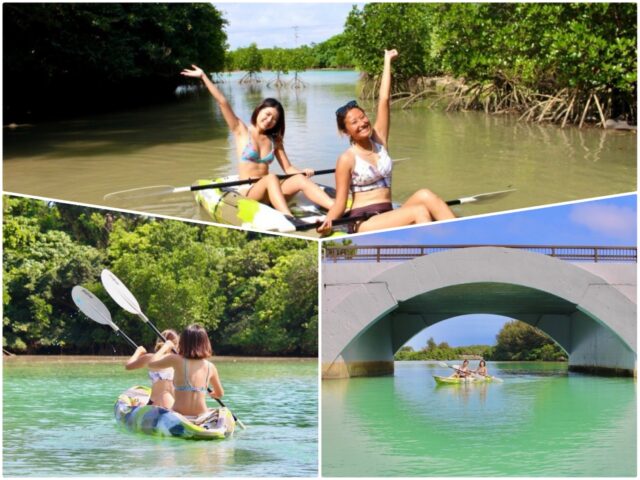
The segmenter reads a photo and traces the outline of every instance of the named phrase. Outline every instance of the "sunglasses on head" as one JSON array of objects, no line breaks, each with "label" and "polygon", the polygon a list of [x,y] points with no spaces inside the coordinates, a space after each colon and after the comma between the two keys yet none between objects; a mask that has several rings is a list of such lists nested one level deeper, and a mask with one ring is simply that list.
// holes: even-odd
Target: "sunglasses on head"
[{"label": "sunglasses on head", "polygon": [[339,116],[344,116],[350,109],[358,107],[357,101],[353,100],[347,103],[336,110],[336,115]]}]

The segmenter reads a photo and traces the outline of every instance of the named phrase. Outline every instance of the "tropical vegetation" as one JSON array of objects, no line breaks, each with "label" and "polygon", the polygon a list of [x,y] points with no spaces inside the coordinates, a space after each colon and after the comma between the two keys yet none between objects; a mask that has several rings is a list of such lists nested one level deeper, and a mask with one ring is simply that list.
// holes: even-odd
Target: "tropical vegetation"
[{"label": "tropical vegetation", "polygon": [[416,352],[411,346],[403,346],[395,355],[395,360],[458,360],[464,357],[500,361],[564,361],[567,357],[566,352],[550,338],[538,329],[520,321],[514,320],[505,324],[496,337],[496,344],[492,346],[486,345],[475,345],[456,347],[449,346],[446,342],[436,343],[433,338],[429,338],[425,346]]},{"label": "tropical vegetation", "polygon": [[216,354],[317,356],[317,244],[303,240],[277,237],[229,229],[93,209],[78,206],[5,196],[3,202],[3,347],[13,353],[99,354],[130,353],[129,346],[106,327],[93,322],[80,313],[71,300],[71,290],[74,285],[83,285],[98,296],[110,310],[115,323],[133,339],[149,348],[154,342],[153,332],[134,316],[123,311],[110,298],[101,285],[99,272],[107,267],[122,280],[136,297],[145,313],[160,329],[173,328],[178,330],[195,321],[208,329]]},{"label": "tropical vegetation", "polygon": [[173,98],[175,89],[182,81],[179,71],[186,66],[196,64],[211,72],[223,71],[226,36],[223,28],[226,22],[214,5],[203,3],[7,3],[3,5],[3,73],[4,91],[3,110],[5,123],[26,121],[47,116],[59,117],[73,113],[162,101]]}]

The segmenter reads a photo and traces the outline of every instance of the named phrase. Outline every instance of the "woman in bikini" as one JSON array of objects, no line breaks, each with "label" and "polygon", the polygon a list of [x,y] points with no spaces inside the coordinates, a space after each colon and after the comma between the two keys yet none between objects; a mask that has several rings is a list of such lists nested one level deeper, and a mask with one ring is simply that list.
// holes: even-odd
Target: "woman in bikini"
[{"label": "woman in bikini", "polygon": [[350,233],[370,231],[393,227],[429,222],[435,220],[455,218],[454,214],[442,199],[428,189],[422,189],[413,194],[400,208],[393,210],[391,192],[392,162],[387,150],[390,119],[391,68],[391,63],[398,55],[397,50],[387,50],[384,57],[384,66],[380,88],[376,121],[373,127],[363,109],[353,100],[336,111],[337,126],[340,132],[349,136],[351,145],[338,159],[336,169],[336,199],[324,222],[318,229],[321,233],[331,232],[332,222],[343,215],[346,209],[349,192],[353,195],[352,207],[347,213],[347,217],[360,217],[367,214],[371,218],[355,222],[349,228]]},{"label": "woman in bikini", "polygon": [[[124,367],[128,370],[132,370],[146,367],[149,368],[148,374],[152,384],[152,389],[148,404],[171,409],[174,403],[174,388],[173,384],[174,372],[173,368],[153,369],[148,365],[154,354],[148,353],[143,346],[139,346]],[[173,329],[163,330],[162,335],[173,344],[178,344],[179,335]],[[155,346],[155,352],[159,351],[164,344],[160,339]]]},{"label": "woman in bikini", "polygon": [[214,398],[220,398],[225,394],[215,366],[207,360],[212,354],[212,348],[206,330],[199,325],[189,325],[181,334],[177,354],[170,351],[176,347],[171,341],[167,341],[153,356],[148,367],[160,369],[171,368],[175,371],[173,379],[175,400],[173,410],[185,416],[199,416],[208,410],[205,398],[210,385],[212,389],[210,396]]},{"label": "woman in bikini", "polygon": [[[308,199],[326,209],[333,205],[333,200],[317,185],[308,178],[315,173],[310,169],[300,170],[292,166],[286,154],[283,143],[285,128],[285,119],[283,106],[276,99],[268,98],[255,108],[251,117],[251,123],[249,127],[236,116],[227,100],[204,72],[193,64],[193,69],[186,69],[181,72],[183,76],[200,79],[219,105],[224,118],[234,136],[239,160],[239,169],[240,179],[261,178],[257,182],[239,189],[238,192],[252,199],[269,204],[286,215],[292,215],[287,205],[287,199],[301,191]],[[282,181],[274,174],[269,174],[269,167],[275,158],[286,174],[299,174]]]}]

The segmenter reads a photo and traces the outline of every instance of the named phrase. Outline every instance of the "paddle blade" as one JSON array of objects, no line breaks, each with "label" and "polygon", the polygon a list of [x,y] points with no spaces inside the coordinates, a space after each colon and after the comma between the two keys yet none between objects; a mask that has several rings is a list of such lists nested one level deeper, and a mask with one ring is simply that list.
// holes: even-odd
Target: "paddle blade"
[{"label": "paddle blade", "polygon": [[[101,279],[104,287],[109,294],[119,306],[128,312],[138,315],[142,314],[139,304],[133,295],[121,281],[111,272],[107,269],[104,269],[101,273]],[[142,319],[146,322],[146,317]]]},{"label": "paddle blade", "polygon": [[74,286],[72,290],[72,299],[81,312],[91,319],[101,324],[110,326],[114,331],[118,331],[118,327],[112,322],[110,313],[105,305],[94,295],[86,289],[80,286]]},{"label": "paddle blade", "polygon": [[159,185],[157,186],[143,187],[109,193],[102,198],[106,201],[110,201],[115,202],[132,200],[165,195],[174,193],[177,189],[175,187],[168,185]]},{"label": "paddle blade", "polygon": [[471,197],[465,197],[460,199],[460,204],[476,202],[477,201],[481,201],[496,200],[516,191],[516,189],[507,189],[507,190],[478,194]]}]

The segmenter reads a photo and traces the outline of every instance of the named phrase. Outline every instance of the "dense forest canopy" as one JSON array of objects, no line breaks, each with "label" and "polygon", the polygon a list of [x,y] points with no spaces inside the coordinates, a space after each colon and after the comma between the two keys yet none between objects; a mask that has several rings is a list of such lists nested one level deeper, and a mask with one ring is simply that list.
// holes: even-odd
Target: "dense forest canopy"
[{"label": "dense forest canopy", "polygon": [[226,35],[223,28],[226,23],[219,11],[209,3],[3,3],[3,46],[4,118],[5,123],[45,117],[60,117],[77,112],[94,111],[104,108],[125,107],[172,98],[176,87],[182,82],[179,72],[187,65],[197,64],[212,72],[223,70]]},{"label": "dense forest canopy", "polygon": [[109,309],[116,324],[134,340],[150,349],[155,341],[153,332],[134,316],[123,311],[112,301],[100,283],[100,272],[104,267],[113,271],[133,293],[145,313],[159,329],[172,328],[179,330],[196,321],[208,330],[216,354],[317,356],[317,247],[316,242],[257,234],[230,229],[109,212],[77,206],[5,196],[3,208],[3,347],[15,353],[69,353],[96,354],[131,353],[129,346],[109,329],[86,318],[73,304],[70,294],[73,285],[83,285],[97,295]]}]

